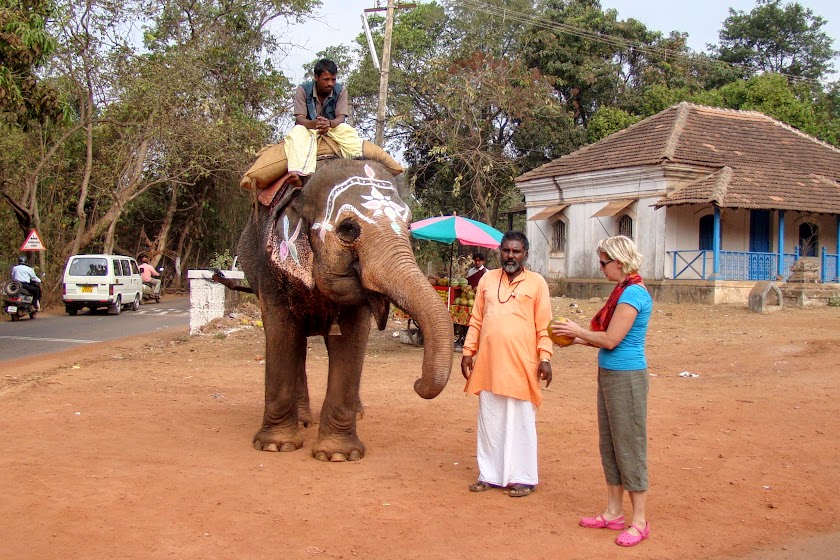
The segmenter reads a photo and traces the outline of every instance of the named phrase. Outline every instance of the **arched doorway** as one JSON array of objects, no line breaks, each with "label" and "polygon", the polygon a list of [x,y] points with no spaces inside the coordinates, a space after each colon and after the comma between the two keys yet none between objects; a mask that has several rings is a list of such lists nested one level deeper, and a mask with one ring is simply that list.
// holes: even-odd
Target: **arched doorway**
[{"label": "arched doorway", "polygon": [[819,244],[819,227],[815,224],[808,222],[803,222],[799,227],[799,239],[800,257],[814,257],[818,256]]}]

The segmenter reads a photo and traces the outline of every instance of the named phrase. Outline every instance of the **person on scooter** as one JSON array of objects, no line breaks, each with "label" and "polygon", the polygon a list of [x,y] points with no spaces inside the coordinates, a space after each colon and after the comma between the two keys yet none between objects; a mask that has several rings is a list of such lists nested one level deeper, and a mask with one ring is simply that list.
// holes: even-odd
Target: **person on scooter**
[{"label": "person on scooter", "polygon": [[161,281],[158,277],[160,276],[159,272],[154,269],[149,263],[148,257],[142,255],[139,267],[141,274],[142,283],[149,285],[152,289],[154,296],[160,296]]},{"label": "person on scooter", "polygon": [[11,275],[12,279],[20,282],[25,289],[33,296],[33,304],[36,310],[40,311],[41,287],[40,288],[41,280],[36,274],[34,270],[26,264],[27,260],[26,256],[18,256],[18,264],[13,267],[11,271]]}]

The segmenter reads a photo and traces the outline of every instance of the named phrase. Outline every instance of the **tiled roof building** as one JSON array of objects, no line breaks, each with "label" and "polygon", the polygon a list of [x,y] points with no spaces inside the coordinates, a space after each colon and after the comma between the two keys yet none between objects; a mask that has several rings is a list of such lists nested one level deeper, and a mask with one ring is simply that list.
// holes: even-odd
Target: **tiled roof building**
[{"label": "tiled roof building", "polygon": [[[521,175],[514,180],[525,196],[526,226],[531,245],[529,261],[536,270],[550,278],[576,279],[596,285],[604,280],[592,250],[600,239],[621,234],[633,238],[643,255],[641,274],[648,280],[728,281],[743,282],[737,289],[750,289],[749,281],[789,278],[798,259],[814,259],[823,283],[840,280],[840,150],[761,113],[707,107],[683,102],[581,149]],[[718,290],[717,284],[712,289],[714,302],[719,302],[733,286]]]},{"label": "tiled roof building", "polygon": [[710,174],[667,194],[656,206],[686,204],[713,203],[720,207],[774,210],[795,210],[809,212],[840,214],[840,150],[758,112],[713,108],[682,102],[593,144],[525,173],[516,179],[517,183],[538,179],[638,166],[674,163],[708,167]]}]

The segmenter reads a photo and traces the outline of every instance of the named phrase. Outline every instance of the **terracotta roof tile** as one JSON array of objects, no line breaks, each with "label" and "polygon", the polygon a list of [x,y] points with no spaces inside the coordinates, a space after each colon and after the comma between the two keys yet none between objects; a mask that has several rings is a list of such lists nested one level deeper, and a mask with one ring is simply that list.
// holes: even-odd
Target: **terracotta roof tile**
[{"label": "terracotta roof tile", "polygon": [[597,142],[526,173],[516,179],[517,183],[537,179],[667,162],[707,167],[716,171],[667,195],[657,205],[664,205],[714,202],[723,207],[794,210],[836,214],[840,212],[840,150],[758,112],[712,108],[683,102]]}]

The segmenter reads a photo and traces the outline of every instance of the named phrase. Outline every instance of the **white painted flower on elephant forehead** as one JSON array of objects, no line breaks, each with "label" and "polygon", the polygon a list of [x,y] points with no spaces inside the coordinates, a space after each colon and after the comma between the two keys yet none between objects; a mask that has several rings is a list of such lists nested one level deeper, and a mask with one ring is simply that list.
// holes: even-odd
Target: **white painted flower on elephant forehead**
[{"label": "white painted flower on elephant forehead", "polygon": [[374,211],[373,217],[377,217],[383,214],[393,221],[397,219],[397,213],[401,211],[403,207],[391,200],[390,196],[383,195],[376,187],[371,187],[371,195],[362,195],[361,198],[366,201],[361,205],[364,207]]}]

